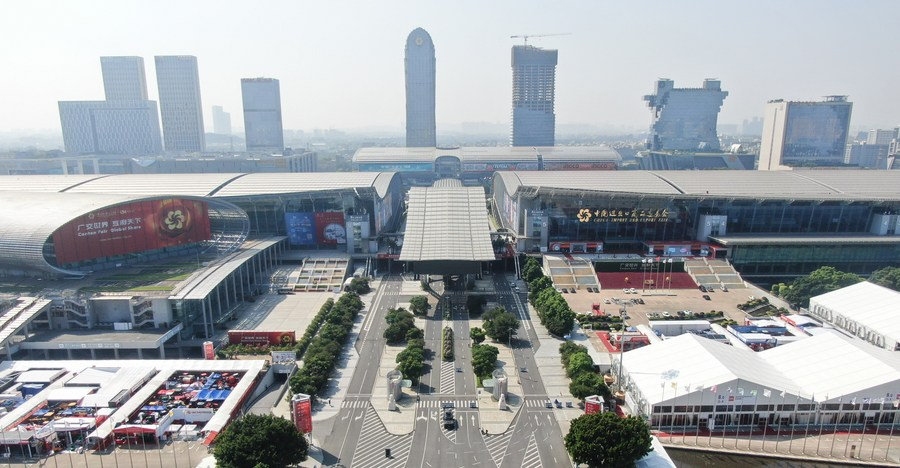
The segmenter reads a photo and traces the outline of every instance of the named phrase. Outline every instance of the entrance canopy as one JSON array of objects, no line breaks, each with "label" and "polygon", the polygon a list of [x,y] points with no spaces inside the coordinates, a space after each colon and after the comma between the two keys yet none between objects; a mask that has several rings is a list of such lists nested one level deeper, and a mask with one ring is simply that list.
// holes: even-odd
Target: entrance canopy
[{"label": "entrance canopy", "polygon": [[456,274],[480,271],[480,262],[494,260],[495,256],[491,241],[484,188],[478,187],[464,187],[457,180],[439,180],[432,188],[415,187],[410,189],[407,221],[400,261],[414,262],[413,268],[416,272],[431,274]]}]

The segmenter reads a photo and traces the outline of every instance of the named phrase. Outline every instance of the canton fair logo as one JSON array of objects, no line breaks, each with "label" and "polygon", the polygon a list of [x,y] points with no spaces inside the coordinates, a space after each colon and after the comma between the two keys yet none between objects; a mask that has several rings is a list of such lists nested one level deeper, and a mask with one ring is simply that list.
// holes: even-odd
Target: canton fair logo
[{"label": "canton fair logo", "polygon": [[592,214],[590,210],[586,208],[581,208],[583,209],[580,209],[577,215],[578,220],[583,223],[589,222],[591,220]]},{"label": "canton fair logo", "polygon": [[166,226],[167,230],[174,231],[179,231],[183,229],[185,221],[185,217],[182,211],[180,209],[178,210],[169,211],[165,218],[164,222]]},{"label": "canton fair logo", "polygon": [[192,213],[188,207],[172,201],[165,201],[157,212],[157,228],[160,233],[171,238],[177,238],[191,231],[193,226]]}]

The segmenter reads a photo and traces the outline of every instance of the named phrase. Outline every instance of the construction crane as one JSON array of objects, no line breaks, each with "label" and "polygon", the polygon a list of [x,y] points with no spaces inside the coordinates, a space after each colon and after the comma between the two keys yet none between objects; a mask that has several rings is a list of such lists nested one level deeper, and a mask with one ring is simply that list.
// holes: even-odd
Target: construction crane
[{"label": "construction crane", "polygon": [[571,33],[555,33],[551,34],[539,34],[517,35],[513,35],[509,37],[512,39],[520,38],[524,39],[524,45],[528,46],[528,38],[533,37],[543,37],[558,36],[571,35]]}]

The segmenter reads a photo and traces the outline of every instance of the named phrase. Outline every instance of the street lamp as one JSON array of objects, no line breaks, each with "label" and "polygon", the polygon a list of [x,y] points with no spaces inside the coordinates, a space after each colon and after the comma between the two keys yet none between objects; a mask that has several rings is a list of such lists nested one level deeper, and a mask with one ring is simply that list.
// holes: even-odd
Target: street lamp
[{"label": "street lamp", "polygon": [[641,259],[642,279],[642,292],[645,292],[646,284],[646,275],[647,259]]},{"label": "street lamp", "polygon": [[624,335],[627,327],[626,323],[627,311],[627,303],[622,301],[622,308],[619,309],[620,315],[622,322],[622,328],[620,332],[619,343],[619,354],[620,358],[617,381],[618,386],[624,397],[624,386],[622,381],[623,377],[624,340]]}]

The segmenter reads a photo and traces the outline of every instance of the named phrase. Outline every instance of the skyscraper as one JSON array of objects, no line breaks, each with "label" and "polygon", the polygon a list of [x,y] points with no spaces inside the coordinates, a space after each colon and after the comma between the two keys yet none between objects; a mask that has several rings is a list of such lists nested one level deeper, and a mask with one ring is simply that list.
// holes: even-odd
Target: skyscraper
[{"label": "skyscraper", "polygon": [[718,151],[720,146],[717,134],[717,118],[719,111],[728,92],[722,91],[719,80],[705,79],[702,88],[675,88],[673,79],[658,79],[655,94],[643,96],[652,112],[652,119],[647,147],[651,150],[694,151]]},{"label": "skyscraper", "polygon": [[511,146],[553,146],[555,142],[555,114],[554,110],[555,94],[555,71],[558,60],[558,51],[541,49],[533,46],[524,45],[512,47],[512,68],[513,72],[512,95],[512,128],[510,142]]},{"label": "skyscraper", "polygon": [[783,169],[787,166],[835,166],[843,164],[848,136],[852,105],[845,96],[826,96],[823,102],[794,102],[778,100],[768,102],[765,110],[763,131],[760,149],[758,170],[774,170]]},{"label": "skyscraper", "polygon": [[280,151],[284,150],[282,117],[280,97],[280,85],[278,79],[266,78],[243,78],[241,82],[246,145],[248,151],[271,150]]},{"label": "skyscraper", "polygon": [[139,155],[155,154],[162,151],[157,103],[148,100],[142,57],[100,57],[106,101],[62,101],[58,103],[64,143],[67,152],[82,154],[93,153]]},{"label": "skyscraper", "polygon": [[405,51],[406,111],[406,147],[436,147],[435,105],[436,69],[435,49],[431,38],[427,31],[421,28],[417,28],[410,33],[407,39]]},{"label": "skyscraper", "polygon": [[212,113],[214,129],[214,133],[221,135],[231,135],[232,128],[231,121],[231,117],[230,113],[224,111],[222,106],[212,106]]},{"label": "skyscraper", "polygon": [[193,56],[156,56],[155,61],[165,147],[166,151],[201,152],[205,150],[205,140],[197,59]]},{"label": "skyscraper", "polygon": [[134,56],[114,56],[110,57],[100,57],[106,101],[147,101],[148,98],[143,58]]}]

